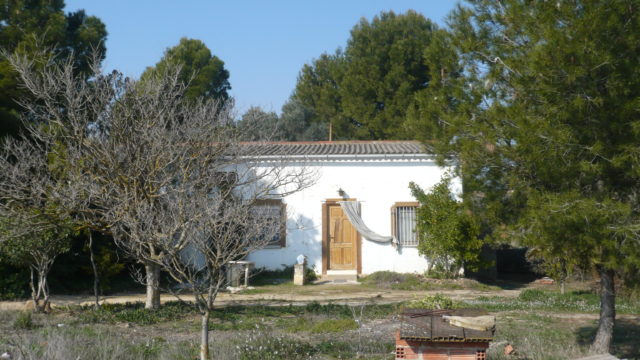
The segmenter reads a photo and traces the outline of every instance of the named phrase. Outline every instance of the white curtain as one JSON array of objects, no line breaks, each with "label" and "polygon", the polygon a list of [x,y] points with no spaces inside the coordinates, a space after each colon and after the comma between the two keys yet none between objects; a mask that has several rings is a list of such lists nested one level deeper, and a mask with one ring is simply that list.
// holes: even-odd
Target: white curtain
[{"label": "white curtain", "polygon": [[338,202],[352,224],[361,235],[366,239],[370,241],[381,243],[387,243],[391,242],[392,246],[397,247],[398,243],[397,239],[393,236],[386,236],[376,233],[369,228],[364,222],[359,213],[358,208],[358,203],[354,201],[341,201]]}]

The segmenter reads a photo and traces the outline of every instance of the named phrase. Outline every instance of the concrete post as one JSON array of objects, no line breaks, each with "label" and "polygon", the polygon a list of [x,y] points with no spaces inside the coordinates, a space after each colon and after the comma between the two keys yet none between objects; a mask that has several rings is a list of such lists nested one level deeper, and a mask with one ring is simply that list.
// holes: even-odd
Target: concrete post
[{"label": "concrete post", "polygon": [[305,261],[301,264],[295,264],[294,267],[294,285],[304,285],[306,284],[305,279],[306,261]]}]

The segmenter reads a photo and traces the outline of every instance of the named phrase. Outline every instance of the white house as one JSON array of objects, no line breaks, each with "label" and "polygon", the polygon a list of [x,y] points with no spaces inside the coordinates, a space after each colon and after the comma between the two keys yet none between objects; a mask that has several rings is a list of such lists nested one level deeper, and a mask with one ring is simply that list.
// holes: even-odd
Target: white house
[{"label": "white house", "polygon": [[[429,189],[440,180],[447,169],[438,166],[432,157],[425,153],[420,143],[412,141],[336,141],[332,142],[286,142],[262,143],[261,155],[267,167],[270,159],[286,159],[289,167],[304,166],[315,173],[316,181],[311,187],[278,200],[269,200],[272,207],[282,212],[286,235],[276,239],[268,246],[249,255],[248,260],[255,262],[256,266],[272,269],[293,265],[300,254],[305,255],[318,274],[367,274],[383,270],[402,272],[424,272],[427,266],[427,260],[418,254],[416,237],[414,233],[416,201],[410,193],[409,183],[413,181],[424,189]],[[358,219],[349,218],[341,201],[350,201]],[[455,182],[454,192],[460,192],[459,182]],[[359,224],[354,225],[354,221],[364,223],[365,229]]]}]

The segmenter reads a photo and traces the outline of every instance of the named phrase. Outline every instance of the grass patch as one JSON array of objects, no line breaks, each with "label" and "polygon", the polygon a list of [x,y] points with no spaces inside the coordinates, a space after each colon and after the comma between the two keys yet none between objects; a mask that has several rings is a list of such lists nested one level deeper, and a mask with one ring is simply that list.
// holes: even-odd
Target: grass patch
[{"label": "grass patch", "polygon": [[24,311],[19,313],[13,322],[12,326],[14,329],[23,330],[29,330],[33,329],[37,326],[36,325],[33,321],[32,317],[32,313],[27,311]]},{"label": "grass patch", "polygon": [[[543,310],[553,312],[597,313],[600,309],[600,300],[598,295],[584,291],[570,291],[565,294],[561,294],[557,292],[534,289],[524,289],[517,298],[513,298],[494,296],[483,296],[479,297],[474,300],[466,300],[466,305],[473,307],[482,307],[494,312],[503,311],[526,310]],[[640,299],[634,299],[616,298],[616,310],[619,313],[634,314],[640,314]]]},{"label": "grass patch", "polygon": [[428,290],[430,287],[428,283],[424,279],[424,278],[416,274],[406,273],[400,273],[389,271],[379,271],[358,279],[362,284],[376,287],[400,290]]},{"label": "grass patch", "polygon": [[82,323],[110,323],[125,322],[140,325],[147,325],[156,324],[161,322],[177,320],[187,316],[196,314],[195,309],[188,304],[180,302],[167,302],[158,309],[145,309],[143,303],[107,304],[103,304],[97,311],[91,306],[74,307],[70,308],[70,313],[77,316],[78,320]]},{"label": "grass patch", "polygon": [[338,359],[352,359],[356,357],[356,351],[352,343],[347,342],[343,341],[339,341],[327,340],[328,341],[323,341],[317,344],[316,347],[321,354],[327,355],[333,358]]},{"label": "grass patch", "polygon": [[159,337],[140,338],[136,337],[123,337],[119,331],[110,329],[95,325],[83,325],[79,327],[73,327],[57,328],[43,327],[12,338],[10,333],[3,344],[3,336],[0,336],[0,343],[3,352],[6,351],[14,355],[16,360],[27,359],[84,359],[107,360],[151,360],[162,359],[189,360],[196,357],[198,347],[192,342],[177,341],[169,342]]},{"label": "grass patch", "polygon": [[388,289],[420,291],[421,290],[457,290],[466,289],[482,291],[498,291],[502,289],[497,286],[485,284],[472,279],[461,278],[457,279],[439,279],[429,278],[422,275],[410,273],[400,273],[389,271],[379,271],[358,279],[362,284],[368,286]]},{"label": "grass patch", "polygon": [[281,336],[274,336],[261,332],[252,332],[246,336],[234,341],[237,353],[235,357],[229,357],[244,360],[252,360],[256,359],[273,360],[296,360],[309,359],[319,351],[314,346],[307,342],[293,338]]},{"label": "grass patch", "polygon": [[[512,344],[521,358],[533,360],[562,359],[578,358],[585,355],[588,347],[576,343],[575,338],[576,326],[565,319],[559,319],[548,316],[543,316],[533,313],[517,313],[510,316],[498,316],[494,342],[506,342]],[[491,348],[487,355],[488,359],[510,359],[513,357],[505,356],[503,352],[503,346]]]},{"label": "grass patch", "polygon": [[[240,316],[265,317],[269,317],[292,316],[290,315],[301,316],[306,314],[317,315],[325,315],[329,317],[348,318],[352,318],[352,311],[350,306],[337,304],[320,304],[316,301],[303,306],[295,306],[291,305],[285,306],[266,306],[262,305],[232,306],[218,309],[212,313],[212,317],[224,320],[234,318],[239,318]],[[399,312],[400,304],[374,304],[365,306],[366,313],[372,317],[381,317]]]},{"label": "grass patch", "polygon": [[358,328],[358,324],[352,319],[328,319],[314,324],[313,325],[310,330],[311,333],[333,333],[344,332],[350,330],[354,330]]}]

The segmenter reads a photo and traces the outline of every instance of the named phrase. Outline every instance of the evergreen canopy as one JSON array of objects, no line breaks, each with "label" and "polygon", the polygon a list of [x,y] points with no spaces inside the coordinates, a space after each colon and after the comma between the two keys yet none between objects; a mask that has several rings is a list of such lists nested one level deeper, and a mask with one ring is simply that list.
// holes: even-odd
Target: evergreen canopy
[{"label": "evergreen canopy", "polygon": [[351,31],[351,36],[344,51],[337,50],[335,54],[323,54],[311,63],[304,66],[300,72],[293,97],[315,113],[315,122],[324,123],[331,123],[336,139],[403,139],[412,137],[405,125],[407,111],[412,105],[415,92],[426,87],[429,82],[429,72],[423,60],[423,53],[429,42],[436,26],[422,15],[411,10],[403,14],[396,14],[392,11],[381,13],[370,21],[363,18]]},{"label": "evergreen canopy", "polygon": [[459,6],[449,18],[449,32],[438,34],[427,51],[439,56],[427,57],[432,84],[418,95],[416,110],[411,114],[413,127],[423,139],[438,139],[431,147],[442,161],[455,155],[465,186],[465,201],[483,218],[485,226],[503,230],[501,235],[523,239],[528,244],[554,250],[548,256],[581,256],[599,271],[603,288],[600,326],[593,348],[597,352],[608,351],[615,317],[613,280],[616,274],[622,276],[636,275],[640,264],[640,238],[638,231],[640,148],[638,140],[640,133],[640,0],[533,1],[515,0],[499,1],[479,0],[470,2],[470,7]]},{"label": "evergreen canopy", "polygon": [[[102,60],[106,53],[105,42],[107,34],[105,26],[99,18],[93,16],[89,16],[82,10],[65,14],[63,9],[65,5],[63,0],[0,0],[0,47],[8,53],[19,52],[25,54],[35,54],[39,49],[49,48],[62,59],[73,53],[76,60],[75,71],[82,74],[90,73],[89,65],[91,54],[100,54]],[[4,135],[16,135],[20,128],[18,115],[21,109],[15,100],[27,94],[20,88],[17,75],[9,63],[4,57],[0,57],[0,137]]]}]

